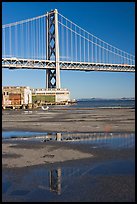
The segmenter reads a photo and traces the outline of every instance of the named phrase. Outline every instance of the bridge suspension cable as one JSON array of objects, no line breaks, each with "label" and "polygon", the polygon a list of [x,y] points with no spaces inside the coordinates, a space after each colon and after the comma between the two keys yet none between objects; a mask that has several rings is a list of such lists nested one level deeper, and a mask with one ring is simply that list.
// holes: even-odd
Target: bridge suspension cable
[{"label": "bridge suspension cable", "polygon": [[[60,58],[62,57],[62,60],[70,61],[70,60],[78,62],[89,62],[102,63],[119,64],[123,64],[134,65],[135,63],[135,57],[132,55],[113,46],[99,38],[88,32],[65,17],[61,14],[59,12],[59,23],[60,27],[63,27],[60,34],[58,35],[67,40],[61,41],[60,50],[62,50],[66,49],[65,53],[66,57],[66,59],[61,53]],[[65,47],[65,42],[67,42],[67,44]],[[62,32],[63,28],[65,30]],[[69,39],[69,44],[68,42]]]},{"label": "bridge suspension cable", "polygon": [[[123,51],[116,47],[111,45],[108,43],[88,32],[65,17],[62,14],[58,13],[59,49],[60,57],[60,61],[87,63],[95,63],[112,64],[131,65],[135,65],[135,56]],[[28,19],[13,23],[4,25],[2,27],[2,58],[16,58],[25,59],[42,60],[46,60],[46,46],[48,46],[46,43],[46,22],[47,14],[45,14],[40,16]],[[51,55],[51,60],[55,60],[54,59]]]},{"label": "bridge suspension cable", "polygon": [[33,21],[37,19],[42,18],[48,15],[46,14],[39,16],[28,19],[19,21],[13,23],[2,25],[2,28],[7,28],[8,27],[17,25],[29,22]]},{"label": "bridge suspension cable", "polygon": [[46,24],[46,18],[47,14],[44,15],[29,19],[13,23],[4,25],[2,27],[2,55],[5,59],[7,57],[13,58],[17,58],[34,59],[46,59]]}]

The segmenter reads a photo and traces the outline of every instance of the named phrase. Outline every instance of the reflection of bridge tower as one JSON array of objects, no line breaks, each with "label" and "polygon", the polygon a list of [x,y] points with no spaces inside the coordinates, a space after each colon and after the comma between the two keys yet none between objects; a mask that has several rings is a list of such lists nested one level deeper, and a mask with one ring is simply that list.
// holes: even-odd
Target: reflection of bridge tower
[{"label": "reflection of bridge tower", "polygon": [[59,47],[58,30],[58,13],[57,9],[56,9],[48,13],[47,14],[47,48],[47,57],[46,55],[47,60],[55,60],[56,68],[57,69],[47,69],[46,72],[46,88],[55,88],[60,89],[60,75],[59,58]]},{"label": "reflection of bridge tower", "polygon": [[51,191],[55,191],[56,193],[60,195],[61,193],[61,168],[59,168],[57,169],[51,170],[50,173],[50,182],[49,186],[50,184],[50,189]]}]

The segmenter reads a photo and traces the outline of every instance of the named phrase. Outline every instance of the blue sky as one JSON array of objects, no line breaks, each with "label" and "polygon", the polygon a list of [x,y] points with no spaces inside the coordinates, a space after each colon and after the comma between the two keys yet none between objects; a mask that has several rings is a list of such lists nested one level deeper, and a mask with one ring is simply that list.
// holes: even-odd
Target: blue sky
[{"label": "blue sky", "polygon": [[[135,53],[135,2],[2,2],[2,24],[6,24],[14,22],[41,15],[52,9],[58,9],[59,13],[60,13],[72,21],[92,34],[120,49],[134,55]],[[93,97],[106,98],[135,97],[135,73],[100,72],[61,71],[61,87],[69,89],[71,93],[71,97],[76,99],[81,98],[88,98]],[[46,81],[45,83],[46,70],[37,71],[39,70],[14,70],[2,69],[2,86],[29,86],[33,88],[45,88]]]}]

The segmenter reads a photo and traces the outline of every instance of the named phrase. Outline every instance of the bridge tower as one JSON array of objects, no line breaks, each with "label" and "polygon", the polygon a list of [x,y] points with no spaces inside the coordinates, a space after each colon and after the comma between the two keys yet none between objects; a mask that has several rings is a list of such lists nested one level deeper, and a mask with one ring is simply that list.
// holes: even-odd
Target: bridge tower
[{"label": "bridge tower", "polygon": [[46,51],[46,59],[49,60],[55,60],[56,69],[47,69],[46,72],[46,87],[47,89],[52,88],[60,89],[61,88],[60,79],[60,75],[59,58],[59,43],[58,26],[58,13],[57,9],[47,12],[47,20],[46,24],[47,28],[46,45],[47,50]]}]

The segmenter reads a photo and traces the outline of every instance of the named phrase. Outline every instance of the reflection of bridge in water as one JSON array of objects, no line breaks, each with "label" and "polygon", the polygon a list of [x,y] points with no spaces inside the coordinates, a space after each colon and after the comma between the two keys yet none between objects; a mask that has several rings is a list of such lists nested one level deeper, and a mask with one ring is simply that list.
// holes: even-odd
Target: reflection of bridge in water
[{"label": "reflection of bridge in water", "polygon": [[105,145],[110,146],[115,148],[120,147],[130,147],[134,146],[135,140],[135,134],[133,133],[119,133],[101,132],[97,133],[97,132],[95,133],[59,133],[52,135],[54,134],[49,134],[45,137],[44,141],[49,141],[56,140],[62,142],[71,142],[86,143],[102,145],[102,144]]},{"label": "reflection of bridge in water", "polygon": [[[94,160],[91,162],[85,163],[85,165],[79,162],[74,165],[68,166],[64,165],[48,166],[46,163],[43,167],[39,166],[35,168],[25,168],[25,177],[23,171],[19,171],[17,175],[16,171],[8,170],[8,174],[4,175],[3,172],[4,177],[3,182],[11,182],[12,184],[8,189],[6,195],[13,199],[13,193],[23,193],[22,189],[26,190],[23,192],[29,192],[25,195],[29,197],[33,195],[33,199],[37,201],[38,197],[36,192],[39,192],[43,194],[43,199],[45,200],[49,198],[51,193],[58,196],[58,195],[70,193],[75,193],[75,187],[80,187],[77,183],[84,184],[82,183],[86,178],[88,183],[90,177],[90,182],[94,181],[92,179],[96,172],[99,173],[96,175],[108,175],[108,170],[107,172],[108,167],[113,169],[117,166],[117,170],[121,175],[121,168],[119,172],[119,164],[123,171],[127,172],[128,167],[133,163],[126,160],[124,155],[124,163],[122,163],[121,157],[118,158],[118,162],[114,160],[105,161],[98,162]],[[121,149],[126,148],[134,147],[135,141],[135,133],[71,133],[64,133],[63,135],[59,134],[63,140],[59,141],[55,141],[57,134],[48,136],[53,138],[53,141],[61,143],[65,141],[72,142],[74,140],[70,140],[70,137],[75,138],[74,142],[79,141],[79,137],[81,134],[81,141],[88,142],[87,137],[90,137],[91,141],[95,142],[97,145],[91,146],[91,148],[99,145],[97,144],[106,144],[111,143],[111,147],[117,147]],[[106,169],[102,173],[102,168]],[[115,156],[115,149],[113,152]],[[70,188],[74,187],[74,189]],[[51,142],[52,145],[52,139]],[[64,140],[67,139],[69,140]]]},{"label": "reflection of bridge in water", "polygon": [[[58,133],[59,134],[55,135],[59,137],[59,141],[78,142],[83,142],[87,143],[91,141],[92,141],[93,144],[100,145],[107,145],[116,148],[130,148],[134,147],[135,143],[135,134],[133,133],[68,133],[64,134]],[[68,167],[62,168],[60,167],[50,170],[49,175],[49,179],[50,179],[49,183],[50,187],[50,191],[55,192],[59,195],[65,191],[67,189],[71,182],[73,182],[75,178],[76,179],[81,178],[86,175],[89,174],[96,169],[100,169],[103,164],[104,166],[104,162],[101,162],[94,164],[94,161],[93,164],[76,167],[78,166]],[[65,180],[69,178],[69,184],[65,182],[67,181]]]},{"label": "reflection of bridge in water", "polygon": [[90,133],[82,132],[77,132],[71,133],[64,132],[60,133],[41,133],[43,134],[37,133],[36,136],[34,132],[32,137],[32,133],[30,136],[28,132],[24,135],[22,132],[22,136],[16,136],[16,134],[15,133],[9,137],[4,137],[4,141],[5,139],[18,140],[38,140],[44,142],[52,141],[59,142],[79,143],[84,144],[89,144],[94,145],[94,148],[98,146],[102,147],[104,146],[112,148],[129,148],[134,146],[135,142],[135,133],[125,133],[101,132],[88,132]]},{"label": "reflection of bridge in water", "polygon": [[61,168],[56,168],[58,169],[54,169],[50,171],[50,180],[49,178],[50,191],[56,192],[57,194],[61,194]]}]

